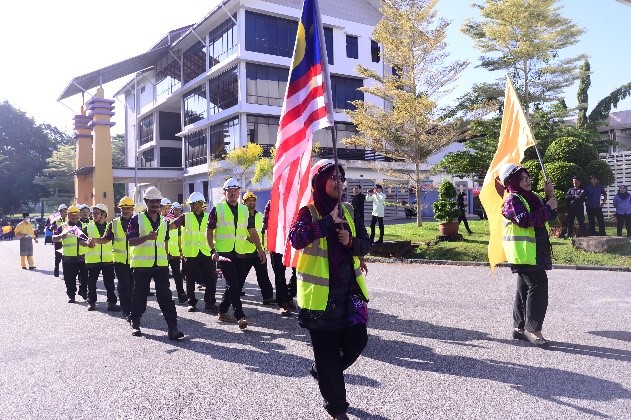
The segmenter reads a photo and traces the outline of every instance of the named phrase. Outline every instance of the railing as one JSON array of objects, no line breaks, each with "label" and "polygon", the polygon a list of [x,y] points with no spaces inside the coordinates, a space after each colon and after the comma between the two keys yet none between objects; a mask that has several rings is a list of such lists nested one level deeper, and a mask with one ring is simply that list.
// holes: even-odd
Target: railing
[{"label": "railing", "polygon": [[[376,161],[391,162],[402,161],[395,159],[376,153],[369,149],[361,149],[337,148],[338,159],[347,160]],[[323,159],[333,158],[333,147],[321,147],[314,156]],[[275,146],[268,144],[262,144],[263,152],[263,157],[271,157],[271,149]]]}]

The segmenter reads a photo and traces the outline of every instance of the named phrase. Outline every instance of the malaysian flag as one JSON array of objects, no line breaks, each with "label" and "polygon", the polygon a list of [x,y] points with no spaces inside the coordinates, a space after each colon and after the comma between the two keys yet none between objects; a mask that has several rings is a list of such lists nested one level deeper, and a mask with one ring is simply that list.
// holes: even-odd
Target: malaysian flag
[{"label": "malaysian flag", "polygon": [[309,181],[309,171],[311,164],[312,136],[315,131],[333,125],[333,119],[329,72],[322,25],[317,0],[305,0],[299,23],[287,88],[282,109],[277,137],[270,212],[267,234],[267,247],[272,251],[284,254],[284,262],[286,266],[296,266],[297,260],[296,251],[288,244],[287,236],[300,208],[308,204],[311,196]]}]

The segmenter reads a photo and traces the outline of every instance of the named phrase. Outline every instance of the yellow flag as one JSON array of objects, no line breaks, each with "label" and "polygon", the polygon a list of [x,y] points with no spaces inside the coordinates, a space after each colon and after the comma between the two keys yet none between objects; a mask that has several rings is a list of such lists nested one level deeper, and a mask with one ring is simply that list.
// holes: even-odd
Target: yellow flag
[{"label": "yellow flag", "polygon": [[504,105],[500,136],[497,150],[485,177],[483,186],[479,196],[488,218],[490,234],[488,249],[489,262],[492,270],[498,263],[505,262],[506,258],[502,244],[502,221],[503,217],[501,213],[504,199],[503,194],[503,187],[500,182],[496,180],[500,167],[506,163],[513,163],[519,165],[523,159],[525,150],[529,147],[536,145],[525,115],[511,81],[507,75]]}]

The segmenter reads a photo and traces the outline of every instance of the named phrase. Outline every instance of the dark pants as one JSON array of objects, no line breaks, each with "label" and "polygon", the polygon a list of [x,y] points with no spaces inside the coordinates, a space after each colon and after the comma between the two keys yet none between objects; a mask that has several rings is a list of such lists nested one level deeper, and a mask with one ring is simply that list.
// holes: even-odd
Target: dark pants
[{"label": "dark pants", "polygon": [[586,207],[587,213],[589,229],[589,235],[597,235],[595,227],[597,220],[599,227],[598,236],[606,236],[605,229],[605,224],[603,212],[601,207]]},{"label": "dark pants", "polygon": [[324,407],[331,416],[345,413],[349,405],[346,399],[346,392],[343,372],[355,362],[367,344],[367,331],[365,323],[337,330],[310,330],[320,393],[324,399]]},{"label": "dark pants", "polygon": [[579,232],[576,236],[581,236],[585,234],[585,221],[584,212],[582,208],[578,209],[574,209],[570,208],[567,214],[567,236],[572,238],[574,231],[574,220],[577,219],[579,227]]},{"label": "dark pants", "polygon": [[383,241],[384,232],[384,228],[383,217],[379,217],[373,215],[371,219],[371,226],[370,224],[371,231],[370,238],[371,242],[374,242],[375,232],[375,227],[378,221],[379,228],[380,230],[379,241]]},{"label": "dark pants", "polygon": [[113,264],[95,263],[97,264],[86,264],[88,272],[88,303],[94,303],[97,301],[96,284],[100,273],[102,273],[104,286],[106,290],[108,303],[116,304],[118,300],[115,291],[115,286],[114,282],[115,276]]},{"label": "dark pants", "polygon": [[174,281],[178,297],[181,296],[186,295],[183,284],[183,275],[180,267],[182,260],[178,257],[173,258],[169,257],[169,264]]},{"label": "dark pants", "polygon": [[292,274],[290,278],[289,285],[289,294],[291,298],[295,298],[297,295],[297,280],[296,267],[292,268]]},{"label": "dark pants", "polygon": [[[223,313],[227,313],[231,304],[234,311],[234,315],[237,320],[245,317],[242,307],[240,296],[241,287],[240,287],[239,278],[237,274],[236,265],[241,265],[241,261],[240,259],[236,261],[221,261],[217,263],[222,272],[225,282],[225,290],[220,304],[219,305],[219,312]],[[232,255],[226,253],[225,257],[232,259],[237,259]]]},{"label": "dark pants", "polygon": [[55,260],[54,273],[59,273],[59,268],[62,261],[62,251],[61,253],[62,247],[62,243],[60,242],[53,242],[55,251],[54,254]]},{"label": "dark pants", "polygon": [[259,288],[260,288],[263,299],[269,299],[273,298],[273,288],[267,271],[267,267],[266,263],[262,263],[259,257],[254,257],[238,259],[237,272],[239,280],[240,291],[243,290],[246,278],[252,267],[254,267]]},{"label": "dark pants", "polygon": [[276,299],[279,306],[282,307],[290,301],[289,291],[286,280],[285,276],[286,268],[283,263],[283,254],[278,253],[274,252],[270,252],[271,264],[273,269],[275,281],[276,295]]},{"label": "dark pants", "polygon": [[187,272],[186,279],[186,292],[189,306],[195,306],[199,300],[195,296],[195,283],[205,284],[204,302],[212,305],[216,304],[216,288],[217,284],[216,265],[210,256],[199,253],[197,257],[186,257],[186,268]]},{"label": "dark pants", "polygon": [[626,227],[627,233],[627,237],[631,237],[631,214],[616,214],[617,230],[617,236],[622,236],[623,227]]},{"label": "dark pants", "polygon": [[75,259],[72,257],[68,257],[62,260],[63,276],[66,287],[66,291],[69,298],[74,298],[77,291],[77,279],[79,283],[79,289],[78,294],[84,297],[87,293],[87,281],[84,276],[87,272],[85,261],[82,259]]},{"label": "dark pants", "polygon": [[168,267],[153,267],[151,268],[137,268],[133,269],[133,274],[134,284],[132,292],[131,309],[129,319],[139,321],[146,310],[147,302],[147,295],[149,291],[150,283],[152,279],[154,280],[156,295],[159,307],[163,314],[169,329],[177,327],[177,316],[176,309],[169,286],[169,272]]},{"label": "dark pants", "polygon": [[529,331],[541,331],[548,305],[548,281],[547,274],[545,270],[538,271],[519,273],[517,280],[517,287],[514,304],[513,319],[514,317],[514,328],[525,329]]},{"label": "dark pants", "polygon": [[469,234],[473,233],[472,232],[468,224],[468,223],[465,212],[466,211],[462,210],[460,211],[460,215],[458,219],[458,223],[463,222],[466,229]]},{"label": "dark pants", "polygon": [[123,316],[125,317],[129,316],[131,309],[131,300],[134,283],[133,278],[132,271],[129,265],[121,263],[115,263],[114,268],[116,275],[120,304]]}]

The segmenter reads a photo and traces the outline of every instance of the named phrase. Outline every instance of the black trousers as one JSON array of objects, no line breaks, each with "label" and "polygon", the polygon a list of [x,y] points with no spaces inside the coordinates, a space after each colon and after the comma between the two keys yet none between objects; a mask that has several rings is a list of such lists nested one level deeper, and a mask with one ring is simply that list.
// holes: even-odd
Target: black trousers
[{"label": "black trousers", "polygon": [[102,273],[104,286],[107,294],[107,302],[110,303],[116,304],[118,300],[115,291],[115,282],[114,284],[115,274],[113,264],[95,263],[97,264],[86,264],[88,272],[88,282],[87,286],[88,292],[88,303],[94,303],[97,301],[96,284],[100,273]]},{"label": "black trousers", "polygon": [[529,331],[541,331],[547,310],[548,302],[548,280],[546,270],[537,271],[518,273],[517,286],[513,310],[514,328],[525,329]]},{"label": "black trousers", "polygon": [[59,271],[60,264],[62,261],[62,251],[61,253],[62,247],[62,243],[60,242],[53,242],[54,246],[54,253],[55,261],[54,272],[58,273]]},{"label": "black trousers", "polygon": [[241,265],[241,259],[236,259],[232,254],[224,254],[223,256],[232,260],[233,261],[219,261],[218,265],[222,272],[225,282],[225,289],[219,307],[219,312],[223,313],[227,313],[232,304],[234,315],[237,320],[245,317],[244,313],[242,309],[242,304],[240,296],[241,289],[236,267],[237,265]]},{"label": "black trousers", "polygon": [[577,219],[579,227],[579,232],[577,236],[585,235],[585,219],[584,212],[582,208],[578,209],[579,210],[570,208],[567,214],[567,236],[572,238],[574,231],[574,220]]},{"label": "black trousers", "polygon": [[617,236],[624,236],[622,235],[623,227],[627,226],[626,227],[627,233],[627,237],[631,237],[631,214],[616,214],[617,230]]},{"label": "black trousers", "polygon": [[598,236],[606,236],[605,229],[605,224],[603,212],[601,207],[586,207],[590,235],[597,235],[595,227],[597,222],[599,227]]},{"label": "black trousers", "polygon": [[197,257],[186,257],[186,268],[187,272],[186,279],[186,291],[189,306],[195,306],[199,300],[195,296],[195,287],[196,283],[205,284],[204,302],[212,305],[216,304],[216,290],[217,284],[216,265],[210,256],[199,253]]},{"label": "black trousers", "polygon": [[178,257],[169,257],[168,261],[174,281],[176,287],[176,291],[178,296],[182,296],[186,294],[183,284],[183,275],[181,269],[181,262],[182,260]]},{"label": "black trousers", "polygon": [[276,299],[280,308],[290,301],[289,288],[288,288],[285,276],[286,268],[283,263],[283,254],[278,253],[274,252],[270,252],[271,263],[274,274],[276,293]]},{"label": "black trousers", "polygon": [[367,344],[367,331],[365,323],[337,330],[310,330],[311,337],[320,392],[324,400],[324,408],[333,417],[347,411],[349,405],[346,399],[346,392],[343,372],[355,362]]},{"label": "black trousers", "polygon": [[168,267],[164,267],[140,268],[134,268],[133,271],[134,284],[132,292],[131,309],[129,319],[139,321],[146,310],[147,302],[147,294],[149,290],[151,280],[154,280],[156,295],[159,307],[163,314],[169,329],[177,327],[177,316],[175,304],[172,298],[169,281],[169,272]]},{"label": "black trousers", "polygon": [[458,219],[458,223],[463,222],[464,225],[468,233],[471,234],[472,232],[468,224],[468,223],[465,212],[466,211],[462,210],[460,211],[460,215]]},{"label": "black trousers", "polygon": [[263,299],[269,299],[273,298],[273,289],[267,270],[267,264],[261,262],[259,256],[254,257],[242,258],[238,260],[237,273],[239,280],[240,291],[242,291],[245,283],[246,278],[252,267],[254,267],[259,288],[260,288]]},{"label": "black trousers", "polygon": [[131,299],[134,282],[131,268],[127,264],[119,263],[114,263],[114,268],[117,279],[117,284],[121,308],[123,316],[125,317],[129,316],[131,309]]},{"label": "black trousers", "polygon": [[74,298],[77,293],[77,279],[79,283],[79,287],[78,294],[84,297],[87,293],[87,271],[85,262],[82,258],[78,259],[72,257],[62,259],[63,276],[66,287],[66,292],[69,298]]},{"label": "black trousers", "polygon": [[383,239],[384,233],[384,228],[383,217],[379,217],[373,215],[371,219],[371,226],[370,224],[371,231],[370,238],[371,242],[374,242],[375,232],[375,227],[377,223],[378,223],[380,231],[379,240],[380,241],[384,240]]}]

